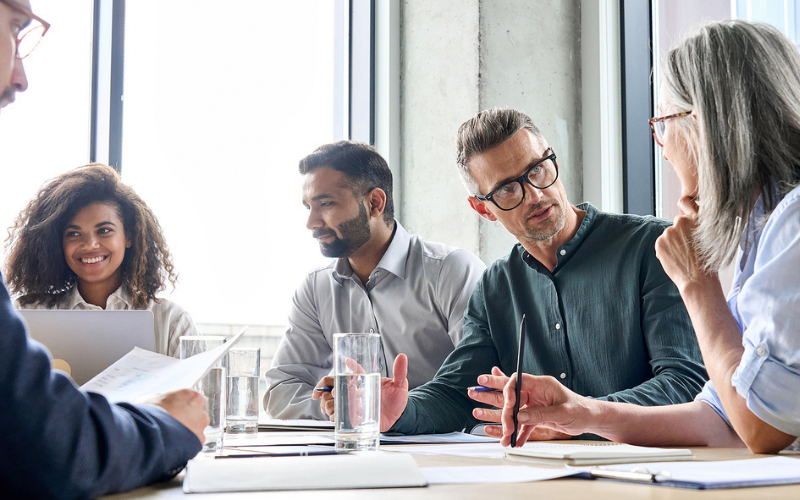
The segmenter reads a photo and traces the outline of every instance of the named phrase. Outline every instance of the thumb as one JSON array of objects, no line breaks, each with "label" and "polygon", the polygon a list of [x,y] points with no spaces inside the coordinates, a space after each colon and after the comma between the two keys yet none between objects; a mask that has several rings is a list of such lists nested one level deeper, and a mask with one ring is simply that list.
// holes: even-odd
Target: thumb
[{"label": "thumb", "polygon": [[408,370],[408,359],[405,354],[401,353],[396,358],[393,365],[393,378],[395,383],[408,384],[406,379]]}]

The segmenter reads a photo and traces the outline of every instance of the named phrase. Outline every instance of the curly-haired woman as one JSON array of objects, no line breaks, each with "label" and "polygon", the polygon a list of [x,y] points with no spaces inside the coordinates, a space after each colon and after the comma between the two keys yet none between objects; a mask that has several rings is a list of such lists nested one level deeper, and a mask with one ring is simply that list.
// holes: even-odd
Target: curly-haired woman
[{"label": "curly-haired woman", "polygon": [[63,174],[47,182],[17,218],[7,241],[7,257],[4,275],[9,288],[16,295],[15,306],[24,309],[101,309],[112,310],[149,309],[154,313],[156,351],[171,356],[179,355],[179,336],[198,334],[190,315],[171,301],[155,297],[170,282],[174,287],[176,279],[170,254],[157,219],[141,198],[128,186],[122,183],[117,172],[107,165],[91,164]]}]

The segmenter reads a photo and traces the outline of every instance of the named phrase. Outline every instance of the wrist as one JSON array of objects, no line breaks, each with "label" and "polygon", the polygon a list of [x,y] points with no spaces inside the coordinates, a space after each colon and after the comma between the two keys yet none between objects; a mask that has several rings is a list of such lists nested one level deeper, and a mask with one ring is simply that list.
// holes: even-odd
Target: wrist
[{"label": "wrist", "polygon": [[717,273],[711,274],[703,274],[692,280],[688,280],[678,285],[679,292],[685,303],[689,303],[696,300],[706,300],[714,294],[722,294],[722,287]]}]

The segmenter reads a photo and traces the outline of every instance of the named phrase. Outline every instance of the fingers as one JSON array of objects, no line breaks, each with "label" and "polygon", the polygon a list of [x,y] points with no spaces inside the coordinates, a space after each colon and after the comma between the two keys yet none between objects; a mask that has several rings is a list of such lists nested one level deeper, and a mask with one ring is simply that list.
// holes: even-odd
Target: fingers
[{"label": "fingers", "polygon": [[345,363],[346,367],[353,373],[366,373],[366,370],[357,362],[351,358],[346,358]]},{"label": "fingers", "polygon": [[402,383],[407,384],[408,360],[407,356],[401,352],[396,358],[393,365],[393,376],[395,384]]},{"label": "fingers", "polygon": [[693,219],[697,218],[699,211],[699,206],[696,197],[692,196],[682,196],[679,200],[677,204],[679,211],[684,215]]},{"label": "fingers", "polygon": [[327,376],[322,378],[318,384],[317,384],[312,392],[312,400],[316,400],[322,398],[326,395],[330,395],[333,391],[322,390],[327,387],[334,387],[334,376]]},{"label": "fingers", "polygon": [[468,392],[469,397],[474,400],[481,403],[496,407],[502,407],[504,398],[502,392],[478,391],[471,389]]},{"label": "fingers", "polygon": [[472,410],[473,416],[479,420],[489,422],[500,423],[501,421],[502,410],[498,409],[492,409],[476,408]]},{"label": "fingers", "polygon": [[494,366],[491,371],[491,374],[495,376],[498,376],[507,377],[501,370],[499,367],[495,366]]},{"label": "fingers", "polygon": [[508,381],[508,377],[502,374],[502,372],[498,375],[482,375],[478,377],[478,383],[482,386],[490,388],[499,390],[503,390]]}]

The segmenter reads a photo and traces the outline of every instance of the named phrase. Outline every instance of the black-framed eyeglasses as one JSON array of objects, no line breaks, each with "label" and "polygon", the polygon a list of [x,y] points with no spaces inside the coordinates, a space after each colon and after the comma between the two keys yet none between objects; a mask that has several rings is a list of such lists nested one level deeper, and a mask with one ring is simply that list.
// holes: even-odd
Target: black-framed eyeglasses
[{"label": "black-framed eyeglasses", "polygon": [[23,59],[29,55],[37,46],[51,25],[40,17],[36,15],[28,8],[11,0],[0,0],[0,2],[12,9],[23,14],[30,19],[29,24],[18,33],[16,35],[16,54],[19,59]]},{"label": "black-framed eyeglasses", "polygon": [[507,211],[513,210],[523,202],[525,194],[524,181],[539,190],[546,189],[555,183],[558,177],[559,170],[555,154],[550,147],[544,153],[550,152],[546,156],[532,164],[523,175],[507,182],[496,188],[486,195],[475,195],[479,201],[492,201],[500,210]]},{"label": "black-framed eyeglasses", "polygon": [[665,122],[670,119],[691,115],[692,111],[691,110],[660,117],[654,117],[649,120],[649,123],[652,130],[654,139],[659,146],[664,147],[663,141],[663,137],[665,130]]}]

